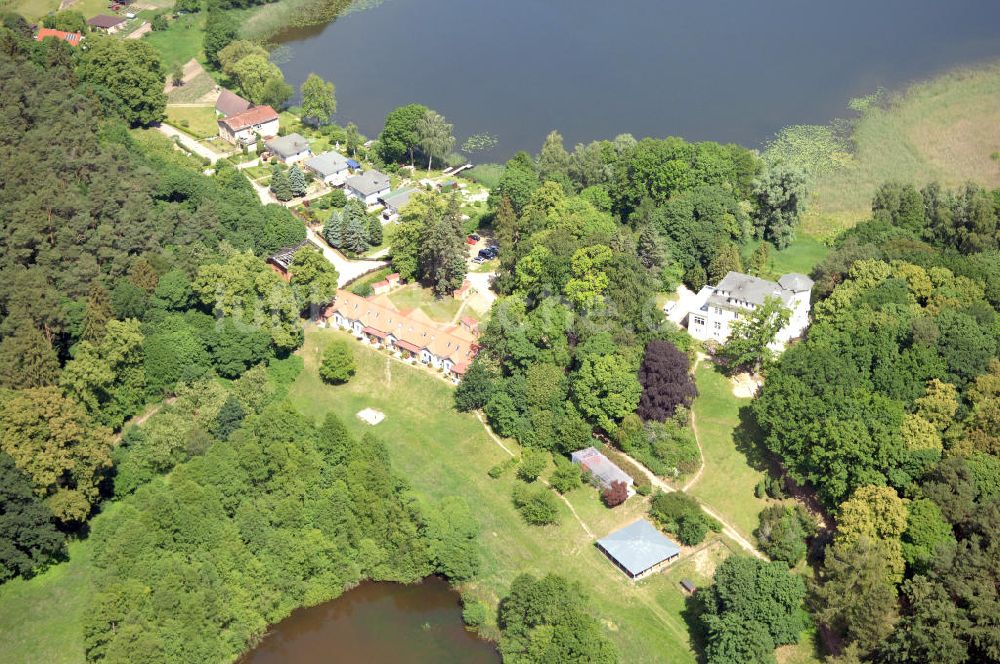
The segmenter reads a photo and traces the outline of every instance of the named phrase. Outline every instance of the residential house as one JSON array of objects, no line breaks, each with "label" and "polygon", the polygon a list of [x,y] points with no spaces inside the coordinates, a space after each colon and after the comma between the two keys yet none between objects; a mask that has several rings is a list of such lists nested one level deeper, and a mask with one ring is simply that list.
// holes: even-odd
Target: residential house
[{"label": "residential house", "polygon": [[596,546],[602,551],[632,580],[638,580],[659,571],[678,558],[681,552],[681,548],[645,519],[639,519],[631,524],[612,533],[596,542]]},{"label": "residential house", "polygon": [[310,240],[305,240],[297,244],[284,248],[267,258],[266,262],[271,269],[282,277],[283,280],[287,282],[291,280],[290,266],[295,253],[300,249],[306,246],[311,246],[317,250],[322,252],[322,249]]},{"label": "residential house", "polygon": [[218,115],[222,117],[228,117],[238,115],[247,111],[252,107],[252,103],[227,89],[223,89],[216,101],[215,109]]},{"label": "residential house", "polygon": [[376,170],[371,170],[364,173],[347,178],[345,185],[345,190],[348,197],[356,198],[362,201],[369,207],[379,204],[379,199],[390,192],[390,177]]},{"label": "residential house", "polygon": [[87,25],[96,30],[102,31],[108,34],[114,34],[123,28],[126,21],[124,17],[104,15],[102,14],[87,20]]},{"label": "residential house", "polygon": [[634,479],[623,471],[593,446],[573,452],[570,460],[592,475],[593,479],[602,490],[610,488],[613,482],[623,482],[627,485],[629,496],[634,494]]},{"label": "residential house", "polygon": [[347,158],[335,151],[328,151],[310,158],[304,163],[305,167],[313,172],[328,185],[335,186],[342,186],[349,175],[349,167]]},{"label": "residential house", "polygon": [[792,312],[789,321],[778,333],[772,346],[773,350],[781,350],[787,342],[802,335],[809,323],[810,300],[813,281],[805,275],[794,273],[784,275],[776,282],[736,272],[730,272],[715,286],[706,286],[698,294],[694,307],[688,312],[688,330],[693,337],[700,340],[712,340],[723,343],[730,337],[732,322],[763,305],[767,298],[776,297]]},{"label": "residential house", "polygon": [[293,133],[285,136],[278,136],[265,141],[265,148],[286,164],[291,165],[302,161],[311,157],[312,153],[308,141],[304,137],[297,133]]},{"label": "residential house", "polygon": [[276,111],[269,105],[264,105],[251,108],[241,113],[218,119],[219,135],[230,143],[248,146],[255,145],[258,138],[266,138],[277,134],[279,127],[279,117]]},{"label": "residential house", "polygon": [[34,38],[40,42],[47,38],[54,38],[58,40],[67,42],[72,46],[78,46],[84,35],[79,32],[67,32],[59,30],[47,28],[39,28],[38,32]]},{"label": "residential house", "polygon": [[349,291],[339,290],[334,303],[327,308],[325,315],[328,324],[350,331],[358,338],[374,345],[440,370],[457,383],[467,371],[478,351],[477,337],[458,326],[429,324],[417,319],[413,314],[405,314],[371,298],[363,298]]},{"label": "residential house", "polygon": [[403,207],[407,204],[414,194],[418,192],[418,189],[409,188],[390,193],[382,197],[380,201],[384,207],[382,216],[385,221],[395,221],[399,216]]}]

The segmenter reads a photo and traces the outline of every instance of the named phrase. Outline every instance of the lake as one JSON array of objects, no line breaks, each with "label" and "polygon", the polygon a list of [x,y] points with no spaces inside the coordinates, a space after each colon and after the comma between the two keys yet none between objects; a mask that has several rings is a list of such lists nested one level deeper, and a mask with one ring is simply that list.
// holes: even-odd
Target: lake
[{"label": "lake", "polygon": [[285,32],[278,40],[287,47],[279,58],[287,80],[297,88],[311,71],[337,84],[338,123],[355,122],[365,135],[376,136],[389,109],[416,101],[440,111],[454,124],[459,146],[471,134],[487,132],[500,139],[494,151],[473,155],[476,161],[504,159],[520,148],[536,153],[549,130],[558,129],[569,145],[628,132],[638,137],[677,135],[692,140],[716,140],[756,147],[787,124],[824,122],[849,115],[848,99],[870,93],[880,87],[895,88],[953,67],[1000,57],[1000,0],[628,0],[507,0],[503,2],[474,2],[470,0],[386,0],[374,8],[351,12],[329,25]]},{"label": "lake", "polygon": [[361,662],[368,664],[497,664],[501,660],[494,646],[465,630],[462,621],[459,597],[442,578],[431,577],[419,584],[407,586],[390,583],[365,583],[322,605],[296,610],[291,616],[270,628],[269,633],[259,645],[240,660],[240,664],[328,664],[332,662]]}]

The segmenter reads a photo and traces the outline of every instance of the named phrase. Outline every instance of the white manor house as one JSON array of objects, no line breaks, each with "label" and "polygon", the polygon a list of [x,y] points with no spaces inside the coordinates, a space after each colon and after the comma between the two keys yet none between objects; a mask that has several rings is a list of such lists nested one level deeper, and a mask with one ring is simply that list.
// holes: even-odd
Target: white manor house
[{"label": "white manor house", "polygon": [[791,312],[788,324],[779,331],[772,347],[780,351],[789,341],[802,335],[809,323],[810,299],[813,282],[807,275],[795,273],[785,274],[776,282],[731,271],[715,286],[706,286],[699,291],[687,316],[689,333],[698,340],[714,340],[720,343],[726,342],[731,333],[731,326],[734,320],[764,304],[767,297],[778,297]]}]

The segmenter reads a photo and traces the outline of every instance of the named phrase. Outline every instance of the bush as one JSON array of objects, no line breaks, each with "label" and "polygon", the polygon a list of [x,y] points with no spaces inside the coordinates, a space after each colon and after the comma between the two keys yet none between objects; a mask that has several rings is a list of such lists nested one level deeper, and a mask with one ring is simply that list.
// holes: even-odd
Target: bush
[{"label": "bush", "polygon": [[337,340],[331,343],[324,352],[323,359],[319,371],[321,378],[328,383],[339,384],[347,382],[356,372],[356,368],[352,350],[346,341]]},{"label": "bush", "polygon": [[168,25],[166,17],[162,14],[158,14],[152,18],[151,23],[151,29],[154,31],[162,31],[167,29]]},{"label": "bush", "polygon": [[552,487],[562,495],[582,485],[582,474],[581,467],[562,457],[556,457],[555,468],[550,477],[549,482]]},{"label": "bush", "polygon": [[361,283],[352,287],[351,292],[361,297],[365,298],[369,297],[374,294],[373,286],[369,283]]},{"label": "bush", "polygon": [[526,522],[532,525],[548,525],[558,523],[559,519],[558,502],[554,494],[545,487],[540,485],[530,485],[518,482],[513,489],[512,498],[514,504]]},{"label": "bush", "polygon": [[610,446],[603,446],[600,450],[604,455],[634,480],[633,488],[639,493],[643,495],[648,495],[653,492],[651,482],[645,473],[636,466],[632,461]]},{"label": "bush", "polygon": [[544,450],[532,449],[526,449],[523,455],[518,470],[517,474],[520,479],[530,483],[538,479],[547,464],[548,453]]},{"label": "bush", "polygon": [[613,481],[610,486],[605,489],[602,494],[602,499],[607,507],[612,508],[622,504],[628,499],[628,487],[623,481]]},{"label": "bush", "polygon": [[489,609],[483,602],[476,600],[463,602],[463,611],[462,615],[464,624],[470,627],[477,628],[486,623],[489,617]]},{"label": "bush", "polygon": [[816,523],[802,505],[791,506],[775,505],[766,508],[759,513],[759,525],[754,534],[758,541],[761,549],[772,559],[785,561],[790,566],[794,566],[806,557],[807,550],[806,539],[816,534]]},{"label": "bush", "polygon": [[509,458],[495,465],[488,470],[488,475],[493,479],[498,479],[505,474],[512,468],[518,464],[518,460],[514,458]]},{"label": "bush", "polygon": [[697,500],[682,492],[658,493],[652,497],[650,515],[667,530],[677,536],[683,544],[690,546],[701,542],[709,530],[720,531],[722,525],[702,511]]}]

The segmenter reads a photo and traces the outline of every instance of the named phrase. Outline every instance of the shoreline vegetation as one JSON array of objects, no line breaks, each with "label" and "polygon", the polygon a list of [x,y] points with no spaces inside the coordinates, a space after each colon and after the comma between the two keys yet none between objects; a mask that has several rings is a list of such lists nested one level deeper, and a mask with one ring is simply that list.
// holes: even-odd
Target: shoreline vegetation
[{"label": "shoreline vegetation", "polygon": [[995,156],[1000,149],[1000,138],[995,129],[1000,122],[1000,60],[957,68],[913,83],[894,93],[881,90],[868,97],[851,100],[848,106],[860,114],[853,121],[836,120],[827,125],[796,125],[783,129],[765,151],[765,157],[789,159],[812,173],[810,203],[801,221],[801,233],[828,243],[841,232],[866,219],[871,213],[870,202],[877,187],[885,181],[909,182],[921,187],[935,180],[946,187],[956,187],[970,181],[989,187],[1000,186],[1000,163]]},{"label": "shoreline vegetation", "polygon": [[246,21],[241,30],[241,36],[246,39],[260,42],[270,49],[276,45],[275,38],[283,33],[309,28],[322,29],[329,23],[351,12],[373,8],[381,4],[382,0],[280,0],[276,2],[260,6]]}]

